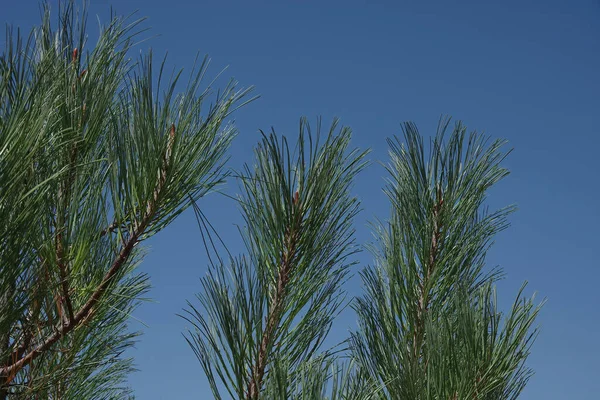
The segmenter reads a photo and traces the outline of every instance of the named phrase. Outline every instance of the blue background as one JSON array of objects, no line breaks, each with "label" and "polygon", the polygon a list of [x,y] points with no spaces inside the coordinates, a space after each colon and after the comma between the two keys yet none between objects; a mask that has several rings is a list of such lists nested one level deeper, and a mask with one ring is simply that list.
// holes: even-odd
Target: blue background
[{"label": "blue background", "polygon": [[[276,128],[277,132],[296,135],[299,116],[323,116],[325,125],[336,115],[353,128],[355,146],[372,148],[371,160],[387,161],[385,138],[400,133],[400,121],[415,120],[424,135],[433,134],[441,113],[463,120],[469,128],[507,139],[515,150],[505,164],[513,173],[489,194],[492,208],[514,203],[520,208],[512,218],[512,227],[498,236],[497,242],[489,257],[490,266],[500,264],[508,275],[498,288],[501,305],[508,306],[524,280],[530,281],[527,291],[549,299],[539,320],[542,330],[528,363],[536,372],[523,394],[522,399],[596,399],[600,392],[600,331],[598,281],[600,273],[597,251],[600,223],[597,155],[600,142],[597,121],[600,111],[600,4],[596,1],[512,1],[406,2],[260,1],[230,2],[220,1],[114,1],[113,6],[120,15],[139,9],[156,37],[138,46],[142,49],[153,48],[158,57],[169,51],[169,64],[189,69],[197,51],[212,56],[212,76],[229,64],[224,76],[237,78],[243,86],[255,85],[262,98],[234,114],[240,133],[231,150],[230,166],[236,168],[252,160],[252,148],[259,139],[258,129]],[[134,316],[149,326],[133,322],[133,328],[146,331],[133,353],[139,370],[129,379],[139,399],[208,398],[207,384],[199,364],[180,334],[187,324],[176,315],[200,288],[198,279],[206,273],[207,261],[193,214],[188,212],[148,243],[152,249],[141,269],[151,275],[153,302],[144,303]],[[381,189],[385,172],[376,162],[356,182],[355,193],[363,200],[364,211],[356,222],[358,242],[365,243],[372,239],[366,223],[376,217],[386,218],[389,208]],[[233,200],[215,193],[199,203],[234,252],[243,252],[235,225],[242,222]],[[1,20],[27,29],[39,22],[38,1],[1,1]],[[350,310],[337,320],[330,342],[343,340],[356,321]],[[96,35],[95,15],[107,21],[109,1],[91,1],[90,34]],[[345,287],[351,295],[361,294],[360,281],[355,278]],[[358,258],[362,266],[369,264],[371,256],[364,251]],[[238,186],[232,180],[223,191],[235,195]]]}]

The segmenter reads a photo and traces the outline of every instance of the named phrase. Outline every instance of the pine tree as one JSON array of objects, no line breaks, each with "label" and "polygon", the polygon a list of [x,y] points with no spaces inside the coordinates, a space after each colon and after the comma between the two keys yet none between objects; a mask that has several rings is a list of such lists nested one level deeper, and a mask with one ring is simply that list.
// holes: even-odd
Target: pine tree
[{"label": "pine tree", "polygon": [[511,310],[505,314],[498,310],[494,282],[501,276],[501,270],[485,270],[486,255],[494,236],[508,226],[507,217],[515,208],[510,206],[489,213],[485,207],[487,191],[509,173],[500,164],[508,153],[503,150],[505,142],[497,139],[490,144],[488,139],[477,133],[468,134],[465,126],[458,121],[445,141],[450,119],[442,119],[428,154],[416,126],[410,122],[403,125],[405,144],[398,138],[389,141],[391,161],[388,170],[390,177],[386,191],[392,210],[389,221],[376,224],[375,265],[362,271],[365,292],[355,304],[360,329],[352,334],[350,347],[358,368],[375,389],[368,398],[445,400],[472,399],[516,399],[533,372],[524,365],[537,332],[532,326],[540,308],[520,291]]},{"label": "pine tree", "polygon": [[91,48],[86,41],[86,10],[79,15],[72,1],[60,5],[57,29],[53,29],[48,6],[44,10],[42,23],[27,39],[8,29],[6,47],[0,62],[0,398],[98,399],[123,398],[130,393],[123,381],[133,364],[121,355],[137,336],[126,328],[128,316],[148,287],[147,277],[135,271],[143,256],[142,243],[167,225],[192,203],[196,201],[225,179],[222,161],[236,130],[222,123],[246,95],[231,82],[205,111],[203,107],[210,95],[210,88],[200,90],[208,61],[199,62],[181,95],[175,92],[181,73],[177,73],[164,86],[163,63],[156,77],[150,52],[134,64],[128,55],[141,31],[140,21],[113,16],[107,25],[101,27],[97,44]]},{"label": "pine tree", "polygon": [[312,135],[308,123],[303,118],[297,142],[291,149],[286,138],[279,139],[274,131],[264,137],[257,149],[254,167],[247,167],[241,177],[242,196],[239,200],[246,227],[242,232],[247,253],[241,257],[216,258],[202,284],[203,291],[197,297],[197,306],[191,302],[185,316],[195,327],[187,334],[188,342],[195,352],[208,378],[214,397],[254,400],[261,399],[322,399],[330,388],[332,370],[335,374],[333,393],[347,393],[351,387],[343,372],[339,372],[334,351],[320,350],[336,315],[343,303],[342,286],[353,263],[352,256],[358,249],[354,243],[352,220],[359,210],[359,203],[349,192],[354,177],[365,165],[365,152],[349,149],[350,131],[347,127],[337,130],[335,121],[323,140],[320,122]]}]

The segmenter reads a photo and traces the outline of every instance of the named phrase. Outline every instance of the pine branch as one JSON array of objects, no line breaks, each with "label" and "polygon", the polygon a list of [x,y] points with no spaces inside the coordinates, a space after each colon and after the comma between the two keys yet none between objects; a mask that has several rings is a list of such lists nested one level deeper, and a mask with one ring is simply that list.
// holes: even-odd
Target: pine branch
[{"label": "pine branch", "polygon": [[[6,376],[5,381],[1,384],[9,384],[17,373],[49,349],[57,342],[79,326],[85,323],[91,316],[94,309],[118,273],[128,260],[134,248],[138,243],[146,228],[153,218],[158,206],[158,202],[167,180],[167,171],[169,167],[172,145],[175,135],[175,128],[172,124],[167,149],[162,167],[158,173],[158,180],[151,199],[147,202],[146,213],[136,228],[126,240],[122,248],[100,283],[94,290],[84,305],[78,310],[76,314],[72,314],[72,307],[68,293],[68,287],[65,267],[60,267],[60,262],[62,258],[62,245],[57,245],[59,260],[59,265],[63,288],[66,292],[65,297],[70,307],[70,318],[62,323],[62,326],[57,329],[39,345],[24,355],[19,354],[29,346],[25,342],[13,352],[10,363],[0,368],[0,376]],[[60,233],[57,237],[57,244],[62,239]]]},{"label": "pine branch", "polygon": [[[201,279],[203,292],[197,295],[202,308],[196,308],[190,302],[187,319],[194,327],[186,339],[201,363],[215,398],[221,398],[220,391],[223,387],[232,398],[243,400],[298,398],[313,399],[315,394],[327,389],[331,375],[328,370],[337,356],[337,351],[319,352],[335,317],[343,305],[341,286],[352,263],[349,259],[357,250],[354,243],[352,222],[359,209],[358,200],[349,194],[354,177],[367,164],[363,159],[367,153],[348,149],[351,133],[347,127],[337,132],[337,119],[332,125],[324,141],[320,142],[320,120],[314,137],[307,122],[303,117],[297,142],[291,147],[285,137],[278,138],[274,131],[265,136],[256,150],[256,162],[252,169],[247,166],[241,177],[243,193],[240,202],[246,225],[243,236],[248,255],[227,264],[218,255],[210,268],[208,277]],[[217,378],[225,385],[219,388]]]},{"label": "pine branch", "polygon": [[67,265],[64,259],[65,256],[62,242],[63,240],[62,233],[58,233],[56,240],[56,249],[57,263],[58,265],[60,282],[62,287],[62,296],[58,297],[62,300],[60,302],[62,306],[66,305],[66,307],[68,314],[68,323],[73,324],[74,317],[73,306],[71,300],[70,294],[68,273],[67,269]]},{"label": "pine branch", "polygon": [[86,320],[95,305],[98,303],[108,287],[112,279],[126,262],[134,247],[138,243],[138,239],[143,230],[132,234],[106,274],[102,281],[94,291],[88,300],[74,316],[73,318],[65,323],[39,345],[22,357],[19,354],[22,348],[28,348],[23,344],[13,353],[12,360],[19,359],[5,366],[0,367],[0,376],[6,376],[7,378],[4,384],[9,384],[17,373],[22,369],[31,363],[34,359],[43,354],[55,343],[65,336]]},{"label": "pine branch", "polygon": [[209,60],[200,58],[183,93],[177,93],[179,73],[168,82],[167,91],[160,90],[164,60],[158,77],[153,73],[151,52],[134,66],[129,56],[141,20],[129,20],[114,16],[102,29],[94,47],[86,49],[86,11],[78,12],[72,1],[59,8],[59,28],[54,30],[47,6],[41,23],[24,46],[20,37],[7,37],[7,48],[0,57],[0,141],[2,170],[0,174],[1,264],[8,267],[0,280],[0,292],[9,293],[12,287],[18,294],[2,300],[1,342],[7,336],[7,347],[0,346],[0,387],[11,394],[21,385],[18,395],[47,397],[58,396],[80,399],[118,397],[129,392],[123,385],[126,373],[131,370],[131,361],[120,356],[137,335],[126,330],[127,318],[148,286],[144,275],[133,273],[138,260],[137,246],[169,224],[188,207],[224,180],[226,152],[236,132],[233,126],[222,124],[251,89],[238,91],[232,80],[204,113],[206,101],[211,95],[211,87],[201,88]]},{"label": "pine branch", "polygon": [[[433,231],[431,237],[431,242],[429,250],[429,259],[425,269],[423,278],[419,282],[419,300],[417,306],[415,329],[413,338],[414,352],[414,359],[417,363],[421,355],[421,349],[424,333],[424,315],[427,311],[429,307],[430,296],[429,294],[431,277],[435,271],[437,258],[440,248],[440,238],[442,228],[440,224],[440,215],[443,204],[443,193],[441,188],[438,184],[437,191],[437,196],[436,201],[432,208],[432,219]],[[425,369],[427,361],[425,359]]]},{"label": "pine branch", "polygon": [[446,141],[444,135],[449,125],[449,119],[441,119],[427,155],[416,126],[410,122],[403,125],[405,144],[398,139],[389,141],[391,161],[389,168],[390,178],[386,191],[392,206],[392,215],[389,222],[381,224],[376,231],[378,242],[374,249],[376,264],[362,272],[366,293],[354,304],[359,320],[359,330],[351,336],[351,350],[360,367],[369,373],[371,381],[381,386],[386,398],[445,399],[472,399],[476,398],[515,399],[531,374],[524,366],[527,354],[523,349],[530,345],[529,330],[538,310],[529,299],[504,317],[505,329],[498,328],[504,316],[496,309],[496,303],[490,292],[499,270],[485,271],[485,258],[494,236],[508,226],[506,218],[515,208],[510,206],[488,214],[484,206],[487,190],[509,173],[499,165],[508,153],[501,150],[504,142],[499,140],[488,145],[487,139],[476,133],[466,135],[466,128],[458,121]]},{"label": "pine branch", "polygon": [[262,387],[263,378],[268,361],[269,352],[278,327],[285,302],[285,294],[292,270],[301,227],[301,214],[297,211],[300,206],[297,190],[294,197],[294,206],[297,213],[294,225],[289,228],[284,237],[285,248],[283,252],[282,258],[278,272],[275,293],[271,300],[269,308],[269,313],[266,320],[266,328],[262,335],[262,340],[259,347],[257,360],[252,369],[251,378],[247,392],[249,400],[257,400]]}]

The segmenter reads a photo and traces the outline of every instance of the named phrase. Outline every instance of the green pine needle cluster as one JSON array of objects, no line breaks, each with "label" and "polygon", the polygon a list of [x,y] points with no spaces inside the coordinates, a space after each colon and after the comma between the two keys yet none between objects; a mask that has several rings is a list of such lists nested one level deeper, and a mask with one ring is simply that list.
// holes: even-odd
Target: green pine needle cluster
[{"label": "green pine needle cluster", "polygon": [[314,134],[303,118],[297,142],[292,147],[285,137],[279,139],[274,132],[265,136],[256,150],[256,162],[253,167],[247,166],[241,180],[243,194],[240,203],[246,227],[243,233],[247,255],[213,264],[207,277],[202,280],[203,292],[198,295],[199,307],[191,305],[187,315],[194,328],[187,336],[207,375],[215,398],[222,398],[217,378],[224,384],[226,393],[233,398],[248,399],[268,398],[273,399],[308,398],[308,393],[320,393],[328,381],[317,382],[312,378],[328,376],[330,364],[326,354],[321,354],[319,350],[344,299],[341,288],[353,263],[351,257],[357,250],[353,237],[353,218],[359,210],[359,201],[348,193],[354,177],[365,165],[365,152],[349,148],[350,130],[346,127],[337,130],[337,120],[323,136],[320,121]]},{"label": "green pine needle cluster", "polygon": [[236,130],[222,123],[246,94],[230,83],[210,107],[205,106],[211,87],[201,89],[207,65],[205,60],[196,68],[183,91],[177,95],[179,73],[165,83],[160,70],[158,80],[153,72],[151,53],[135,64],[128,55],[140,31],[140,21],[113,17],[108,25],[101,26],[97,44],[89,47],[86,37],[86,15],[79,15],[72,1],[59,9],[57,29],[53,27],[49,8],[45,9],[42,23],[26,38],[9,30],[5,51],[0,58],[0,263],[0,397],[80,399],[122,398],[130,393],[124,382],[133,365],[130,359],[121,356],[137,336],[126,328],[129,315],[149,286],[145,275],[134,272],[143,255],[141,243],[167,225],[188,206],[226,178],[222,162]]},{"label": "green pine needle cluster", "polygon": [[467,134],[467,128],[458,121],[448,136],[450,120],[443,118],[427,152],[415,124],[404,123],[404,143],[398,138],[389,141],[391,162],[388,167],[390,177],[386,192],[392,206],[390,220],[376,224],[375,265],[361,272],[366,292],[355,303],[360,329],[351,335],[351,352],[372,382],[383,389],[376,398],[410,399],[514,399],[519,395],[532,372],[523,365],[537,331],[532,326],[540,308],[520,293],[512,310],[506,316],[498,310],[493,282],[502,274],[500,270],[485,271],[486,254],[492,243],[494,235],[508,226],[507,217],[515,208],[510,206],[490,213],[484,206],[487,191],[509,173],[499,164],[506,156],[503,141],[497,140],[490,143],[484,136],[476,133]]}]

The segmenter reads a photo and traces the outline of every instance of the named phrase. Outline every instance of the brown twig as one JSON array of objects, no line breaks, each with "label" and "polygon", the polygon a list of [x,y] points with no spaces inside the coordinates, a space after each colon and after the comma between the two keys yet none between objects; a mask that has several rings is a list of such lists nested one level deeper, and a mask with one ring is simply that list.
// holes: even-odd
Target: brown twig
[{"label": "brown twig", "polygon": [[56,242],[57,264],[58,262],[59,275],[61,283],[63,295],[59,297],[60,301],[60,304],[65,306],[68,314],[68,321],[72,323],[74,317],[74,313],[71,299],[70,295],[69,282],[69,278],[67,268],[62,241],[62,233],[57,234]]},{"label": "brown twig", "polygon": [[[58,202],[64,202],[64,209],[58,212],[56,227],[56,237],[55,241],[57,264],[59,272],[60,283],[62,288],[62,295],[58,296],[60,305],[58,305],[59,311],[62,314],[61,307],[66,309],[66,316],[60,315],[72,323],[74,316],[74,309],[72,303],[70,294],[69,281],[68,260],[65,253],[63,233],[69,238],[67,229],[68,223],[68,218],[67,205],[70,200],[71,193],[76,177],[76,167],[78,155],[78,150],[77,141],[75,141],[69,157],[69,173],[65,182],[61,184],[58,194]],[[73,52],[73,62],[75,62],[77,55],[77,47]]]},{"label": "brown twig", "polygon": [[269,351],[276,336],[276,332],[280,322],[285,302],[286,287],[289,281],[298,242],[301,225],[301,214],[299,211],[299,196],[297,191],[292,200],[296,216],[293,225],[288,228],[284,236],[284,248],[278,270],[275,292],[270,302],[268,314],[266,318],[266,325],[258,351],[258,357],[252,369],[247,392],[247,400],[258,400],[268,360]]},{"label": "brown twig", "polygon": [[439,243],[441,234],[441,230],[439,218],[440,212],[443,205],[443,195],[440,185],[437,188],[437,200],[433,207],[432,214],[433,226],[429,252],[429,259],[426,266],[423,277],[419,285],[420,295],[417,307],[417,315],[416,328],[413,334],[414,358],[418,360],[421,350],[421,344],[424,332],[425,314],[429,306],[428,285],[431,277],[435,270],[439,249]]}]

